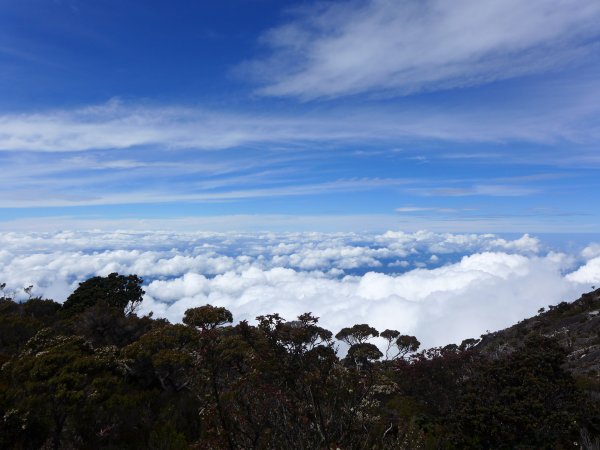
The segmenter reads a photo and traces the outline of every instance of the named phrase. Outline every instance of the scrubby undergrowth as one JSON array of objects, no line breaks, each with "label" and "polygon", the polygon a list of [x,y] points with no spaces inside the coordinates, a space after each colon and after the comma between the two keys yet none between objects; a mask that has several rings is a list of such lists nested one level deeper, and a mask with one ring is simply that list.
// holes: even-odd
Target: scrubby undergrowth
[{"label": "scrubby undergrowth", "polygon": [[[231,311],[208,305],[187,310],[181,325],[134,314],[144,292],[139,277],[112,274],[107,277],[95,277],[81,284],[63,305],[36,297],[20,304],[7,296],[0,297],[0,448],[29,449],[49,448],[180,449],[297,449],[578,448],[592,448],[599,429],[598,401],[600,352],[599,328],[600,291],[592,292],[571,304],[563,303],[509,329],[451,346],[420,351],[418,339],[395,330],[378,331],[367,324],[356,324],[334,333],[319,326],[317,318],[308,313],[288,322],[275,313],[258,317],[256,326],[243,321],[234,325]],[[350,347],[343,359],[337,354],[336,338]],[[384,352],[369,340],[380,335],[388,344]]]}]

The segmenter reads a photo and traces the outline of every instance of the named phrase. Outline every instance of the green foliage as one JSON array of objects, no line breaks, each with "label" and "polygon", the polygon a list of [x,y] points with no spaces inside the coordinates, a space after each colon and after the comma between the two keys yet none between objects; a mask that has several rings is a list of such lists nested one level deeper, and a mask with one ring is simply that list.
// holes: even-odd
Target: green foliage
[{"label": "green foliage", "polygon": [[387,329],[381,333],[380,336],[386,340],[386,341],[391,342],[398,338],[400,336],[400,332],[396,330],[393,330]]},{"label": "green foliage", "polygon": [[114,391],[114,386],[119,384],[120,378],[117,368],[115,348],[95,349],[79,336],[54,336],[50,330],[41,330],[29,341],[20,356],[7,363],[2,369],[2,374],[11,380],[11,387],[6,394],[5,401],[12,406],[9,410],[11,418],[2,434],[11,436],[11,441],[27,448],[40,446],[45,442],[51,442],[54,448],[59,448],[64,440],[95,442],[96,409],[108,399]]},{"label": "green foliage", "polygon": [[415,352],[420,348],[420,343],[416,337],[407,335],[400,335],[396,340],[396,346],[398,349],[398,356],[403,357],[409,353]]},{"label": "green foliage", "polygon": [[453,426],[451,441],[459,448],[550,448],[569,448],[578,440],[582,418],[582,399],[575,386],[574,380],[561,366],[564,361],[565,352],[554,340],[537,336],[528,339],[524,347],[501,360],[481,360],[472,375],[461,384],[462,392],[455,405],[454,412],[450,419]]},{"label": "green foliage", "polygon": [[371,327],[367,324],[357,324],[351,327],[344,328],[335,335],[336,339],[344,342],[351,346],[355,344],[360,344],[364,343],[371,338],[378,337],[379,335],[378,331],[375,328]]},{"label": "green foliage", "polygon": [[105,303],[101,302],[84,310],[68,322],[71,332],[89,339],[93,344],[99,346],[114,345],[120,347],[125,346],[136,341],[144,334],[154,328],[163,324],[163,321],[154,321],[149,317],[139,317],[134,314],[125,316],[121,310],[110,306]]},{"label": "green foliage", "polygon": [[345,359],[350,363],[356,365],[359,369],[370,365],[374,361],[379,359],[384,355],[374,344],[368,343],[358,343],[352,345],[349,349],[347,355]]},{"label": "green foliage", "polygon": [[183,319],[183,323],[190,326],[198,328],[201,330],[209,330],[233,321],[233,317],[230,311],[222,307],[216,307],[209,305],[193,308],[186,310]]},{"label": "green foliage", "polygon": [[0,365],[11,356],[17,353],[22,346],[41,329],[52,324],[56,319],[61,305],[50,300],[45,300],[34,298],[24,303],[19,303],[7,298],[0,298]]},{"label": "green foliage", "polygon": [[[564,369],[565,353],[555,340],[538,336],[528,329],[529,339],[510,351],[483,351],[478,339],[419,352],[419,339],[389,328],[381,333],[365,323],[342,329],[335,337],[349,346],[343,359],[337,353],[331,332],[319,326],[319,319],[308,312],[289,322],[277,314],[258,316],[256,326],[243,321],[231,326],[233,315],[225,308],[208,305],[186,310],[182,325],[133,314],[143,294],[139,277],[113,274],[84,281],[62,306],[52,301],[33,298],[22,304],[0,297],[0,448],[30,449],[95,448],[118,449],[315,449],[568,448],[575,442],[594,442],[599,430],[596,372],[578,377],[577,385]],[[385,355],[369,340],[380,336],[387,344]]]},{"label": "green foliage", "polygon": [[179,392],[190,384],[192,379],[195,359],[194,352],[198,345],[198,336],[189,328],[180,324],[173,325],[166,324],[150,331],[142,336],[135,342],[123,348],[122,354],[125,359],[122,362],[123,366],[128,374],[146,386],[157,386],[166,391]]},{"label": "green foliage", "polygon": [[22,304],[23,315],[37,320],[46,325],[48,325],[52,323],[61,307],[61,305],[51,300],[47,300],[39,298],[32,298]]},{"label": "green foliage", "polygon": [[480,341],[480,339],[470,338],[469,338],[462,341],[459,347],[459,350],[463,351],[471,349],[475,347]]},{"label": "green foliage", "polygon": [[100,303],[116,308],[128,315],[132,314],[141,302],[144,292],[141,287],[143,280],[135,275],[126,276],[112,273],[106,277],[94,277],[82,282],[79,286],[67,299],[63,305],[63,309],[67,314],[72,315],[83,311],[88,308]]}]

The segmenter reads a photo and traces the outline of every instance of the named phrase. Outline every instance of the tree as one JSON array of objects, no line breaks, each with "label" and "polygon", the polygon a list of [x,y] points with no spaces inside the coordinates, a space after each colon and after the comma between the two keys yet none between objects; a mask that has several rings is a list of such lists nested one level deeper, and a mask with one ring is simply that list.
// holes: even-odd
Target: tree
[{"label": "tree", "polygon": [[156,385],[165,391],[177,392],[188,387],[192,380],[195,359],[194,352],[198,346],[198,334],[188,327],[180,324],[165,324],[146,333],[135,342],[125,347],[122,352],[126,359],[122,362],[127,373],[143,384],[149,386]]},{"label": "tree", "polygon": [[319,346],[323,346],[330,347],[332,334],[330,331],[318,326],[318,318],[309,313],[298,316],[298,320],[287,322],[277,314],[256,317],[259,323],[258,327],[274,345],[283,349],[291,356],[302,356]]},{"label": "tree", "polygon": [[116,308],[122,311],[125,315],[129,315],[133,314],[143,300],[144,291],[141,287],[143,280],[136,275],[130,275],[126,276],[112,273],[106,277],[97,276],[80,283],[78,288],[67,298],[63,305],[63,310],[69,315],[77,314],[90,307],[100,303],[104,303],[110,307]]},{"label": "tree", "polygon": [[481,359],[469,377],[465,377],[462,382],[462,394],[454,404],[453,411],[449,418],[451,434],[450,439],[458,448],[570,448],[578,439],[585,402],[577,391],[573,378],[562,367],[566,354],[556,340],[540,336],[531,336],[526,341],[524,347],[499,359]]},{"label": "tree", "polygon": [[386,360],[390,358],[390,352],[394,344],[396,339],[400,336],[400,332],[396,330],[385,329],[380,335],[383,338],[387,341],[386,354],[385,352]]},{"label": "tree", "polygon": [[458,348],[460,349],[458,350],[465,351],[474,348],[480,341],[480,339],[473,338],[470,338],[463,340]]},{"label": "tree", "polygon": [[351,346],[355,344],[360,344],[365,343],[368,339],[379,336],[379,332],[374,328],[366,324],[356,324],[355,326],[349,327],[344,328],[337,333],[335,337],[339,340],[344,342]]},{"label": "tree", "polygon": [[400,335],[396,340],[396,346],[398,350],[396,357],[404,358],[408,353],[412,353],[417,351],[420,347],[420,343],[416,337],[407,335]]},{"label": "tree", "polygon": [[37,298],[33,298],[21,304],[7,298],[2,297],[0,300],[0,364],[11,355],[17,354],[29,339],[44,327],[52,325],[57,320],[57,312],[61,309],[61,305],[51,300],[44,300]]},{"label": "tree", "polygon": [[[418,350],[420,343],[415,336],[401,335],[399,331],[387,329],[379,335],[387,341],[387,346],[385,355],[387,360],[393,360],[399,358],[404,358],[408,353],[412,353]],[[395,346],[395,354],[391,351]]]},{"label": "tree", "polygon": [[[143,294],[139,277],[113,274],[84,281],[64,307],[54,302],[35,298],[21,304],[0,295],[0,448],[32,449],[115,448],[183,449],[342,448],[346,449],[439,448],[572,448],[582,428],[590,431],[589,443],[596,439],[600,415],[591,394],[586,398],[578,388],[598,392],[593,373],[575,384],[565,367],[565,353],[554,340],[542,337],[532,338],[493,353],[473,340],[418,352],[419,340],[396,330],[378,331],[365,323],[342,329],[336,336],[349,351],[341,361],[330,331],[319,326],[318,318],[307,312],[288,322],[276,313],[258,317],[256,326],[245,321],[229,326],[234,317],[224,308],[207,305],[187,310],[182,325],[130,313]],[[380,336],[387,341],[386,361],[380,362],[383,352],[368,340]],[[596,338],[595,321],[582,322]]]},{"label": "tree", "polygon": [[358,343],[352,345],[348,351],[346,358],[347,361],[350,362],[360,369],[381,358],[383,354],[374,344],[368,343]]},{"label": "tree", "polygon": [[99,423],[91,417],[99,418],[99,412],[105,408],[110,397],[117,391],[120,380],[117,368],[115,348],[95,349],[79,336],[53,336],[51,330],[46,329],[37,333],[28,343],[21,355],[1,368],[4,375],[13,382],[6,392],[6,410],[10,420],[5,420],[2,426],[0,444],[10,444],[10,448],[72,448],[65,441],[86,443],[89,448],[97,447],[97,434]]},{"label": "tree", "polygon": [[32,298],[22,304],[23,314],[28,317],[36,319],[45,324],[51,324],[55,319],[56,315],[61,308],[60,304],[52,300],[37,298]]},{"label": "tree", "polygon": [[233,317],[230,311],[223,307],[217,307],[207,304],[207,305],[186,310],[182,321],[184,324],[204,330],[211,330],[215,328],[231,322],[233,321]]}]

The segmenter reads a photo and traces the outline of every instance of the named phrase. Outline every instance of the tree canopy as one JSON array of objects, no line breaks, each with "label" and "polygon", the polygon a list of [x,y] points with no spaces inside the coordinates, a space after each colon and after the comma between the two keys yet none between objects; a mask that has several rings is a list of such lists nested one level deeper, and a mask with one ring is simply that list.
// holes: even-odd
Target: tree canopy
[{"label": "tree canopy", "polygon": [[67,298],[63,305],[63,310],[71,314],[78,313],[86,309],[99,303],[103,303],[109,306],[122,310],[127,315],[132,314],[142,301],[144,293],[142,286],[143,280],[135,275],[130,275],[126,276],[112,273],[105,277],[96,276],[80,283],[78,288]]},{"label": "tree canopy", "polygon": [[222,307],[216,307],[207,304],[207,305],[186,310],[183,319],[184,324],[204,330],[210,330],[227,323],[231,323],[233,320],[232,314],[226,309]]},{"label": "tree canopy", "polygon": [[418,338],[389,328],[381,333],[366,323],[342,329],[334,336],[346,346],[339,354],[332,332],[319,326],[319,318],[308,312],[289,322],[276,313],[258,316],[254,325],[244,320],[234,324],[232,313],[222,306],[204,305],[186,310],[181,324],[134,314],[143,294],[141,278],[112,274],[83,281],[63,305],[37,297],[21,303],[5,296],[0,299],[0,448],[31,449],[105,448],[110,449],[275,449],[286,448],[313,449],[568,448],[599,435],[600,416],[597,403],[580,389],[578,383],[565,368],[565,352],[555,339],[532,333],[511,351],[480,352],[479,339],[466,340],[461,344],[419,351]]}]

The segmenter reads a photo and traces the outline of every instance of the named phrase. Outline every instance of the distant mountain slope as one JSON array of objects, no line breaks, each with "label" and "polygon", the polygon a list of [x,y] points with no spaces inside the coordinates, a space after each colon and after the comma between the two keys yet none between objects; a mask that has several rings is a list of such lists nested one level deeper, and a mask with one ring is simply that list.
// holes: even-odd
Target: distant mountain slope
[{"label": "distant mountain slope", "polygon": [[477,347],[479,351],[492,355],[496,353],[510,352],[521,346],[526,336],[530,334],[539,334],[549,337],[555,337],[568,352],[566,368],[576,377],[586,379],[593,385],[597,383],[600,392],[600,288],[582,295],[579,299],[570,303],[562,302],[557,305],[541,309],[538,315],[524,320],[506,329],[484,335]]}]

